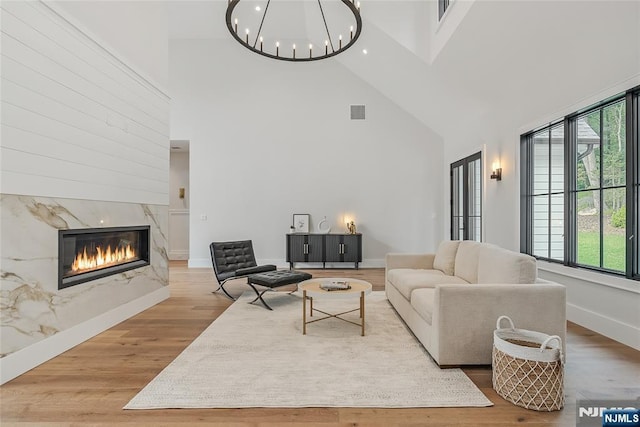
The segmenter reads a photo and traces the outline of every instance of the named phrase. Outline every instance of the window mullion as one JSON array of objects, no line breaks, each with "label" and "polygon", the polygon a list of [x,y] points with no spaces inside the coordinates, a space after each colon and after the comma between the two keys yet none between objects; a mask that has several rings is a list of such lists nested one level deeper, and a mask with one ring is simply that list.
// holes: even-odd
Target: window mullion
[{"label": "window mullion", "polygon": [[533,168],[531,167],[532,157],[532,138],[526,135],[521,137],[520,151],[521,149],[520,166],[521,175],[520,190],[521,197],[520,200],[520,252],[530,254],[534,251],[531,239],[533,224],[531,209],[532,204],[531,177]]},{"label": "window mullion", "polygon": [[599,153],[599,205],[600,203],[599,216],[600,236],[599,240],[600,248],[599,252],[600,258],[600,268],[604,268],[604,193],[603,189],[604,177],[604,154],[603,134],[604,127],[603,123],[604,119],[604,108],[600,108],[599,113],[600,117],[599,126],[600,138],[599,144],[600,148]]},{"label": "window mullion", "polygon": [[577,141],[574,129],[575,125],[575,119],[565,118],[563,125],[564,129],[564,151],[565,155],[564,162],[565,171],[564,173],[565,181],[564,185],[565,193],[565,208],[564,217],[565,221],[564,228],[565,235],[564,246],[564,265],[576,265],[576,216],[571,214],[576,211],[576,175],[577,171],[576,162]]},{"label": "window mullion", "polygon": [[548,217],[547,236],[548,240],[547,245],[547,258],[551,259],[552,235],[551,231],[552,229],[552,205],[551,201],[552,181],[552,163],[553,165],[552,156],[552,128],[550,125],[548,133],[548,196],[547,194],[548,202]]},{"label": "window mullion", "polygon": [[637,235],[638,231],[638,212],[637,187],[639,179],[638,148],[637,149],[639,130],[638,118],[640,114],[638,110],[638,98],[640,94],[628,91],[625,98],[626,110],[625,124],[626,128],[626,207],[626,278],[632,278],[637,277],[640,273],[638,270],[638,240]]}]

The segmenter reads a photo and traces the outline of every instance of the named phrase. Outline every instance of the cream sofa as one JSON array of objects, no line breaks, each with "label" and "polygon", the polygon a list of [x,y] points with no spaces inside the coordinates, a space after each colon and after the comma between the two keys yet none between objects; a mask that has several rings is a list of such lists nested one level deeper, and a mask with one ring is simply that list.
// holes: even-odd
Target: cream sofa
[{"label": "cream sofa", "polygon": [[497,318],[501,315],[508,315],[518,328],[534,330],[561,337],[564,344],[566,332],[566,291],[564,286],[537,279],[537,267],[535,258],[503,249],[490,244],[468,241],[446,241],[441,243],[435,254],[390,254],[386,255],[385,289],[388,300],[437,363],[441,366],[476,365],[491,364],[492,340]]}]

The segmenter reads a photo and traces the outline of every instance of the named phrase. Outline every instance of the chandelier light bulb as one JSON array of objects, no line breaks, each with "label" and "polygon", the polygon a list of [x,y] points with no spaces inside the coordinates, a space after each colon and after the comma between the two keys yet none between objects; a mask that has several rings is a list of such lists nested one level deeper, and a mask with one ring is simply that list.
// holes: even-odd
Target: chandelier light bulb
[{"label": "chandelier light bulb", "polygon": [[357,4],[357,8],[359,11],[360,7],[360,3],[358,0]]},{"label": "chandelier light bulb", "polygon": [[329,44],[328,40],[325,40],[325,55],[328,55],[328,42]]},{"label": "chandelier light bulb", "polygon": [[339,37],[339,49],[342,49],[342,34],[340,34]]},{"label": "chandelier light bulb", "polygon": [[350,38],[353,39],[353,26],[351,26],[350,29]]},{"label": "chandelier light bulb", "polygon": [[237,35],[238,29],[238,20],[236,17],[235,22],[235,31]]}]

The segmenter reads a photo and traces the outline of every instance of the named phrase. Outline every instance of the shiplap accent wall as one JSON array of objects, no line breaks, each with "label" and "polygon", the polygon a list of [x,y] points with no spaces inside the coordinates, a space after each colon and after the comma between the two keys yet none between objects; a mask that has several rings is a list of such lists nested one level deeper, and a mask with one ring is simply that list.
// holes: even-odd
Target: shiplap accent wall
[{"label": "shiplap accent wall", "polygon": [[42,2],[1,2],[2,82],[2,128],[0,193],[80,199],[168,205],[169,157],[169,100],[168,96],[63,17],[59,12]]}]

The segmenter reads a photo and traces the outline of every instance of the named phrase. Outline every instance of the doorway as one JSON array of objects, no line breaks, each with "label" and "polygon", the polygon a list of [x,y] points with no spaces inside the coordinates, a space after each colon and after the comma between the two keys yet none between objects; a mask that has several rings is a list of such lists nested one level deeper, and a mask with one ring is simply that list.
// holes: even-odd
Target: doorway
[{"label": "doorway", "polygon": [[482,231],[482,176],[481,151],[451,164],[450,174],[451,204],[451,240],[470,240],[481,241]]},{"label": "doorway", "polygon": [[189,141],[185,140],[170,140],[170,165],[169,188],[169,223],[168,254],[169,260],[187,260],[189,256],[189,201],[190,197],[189,184]]}]

